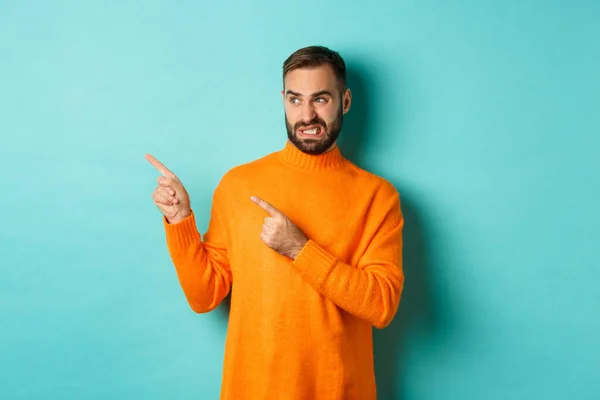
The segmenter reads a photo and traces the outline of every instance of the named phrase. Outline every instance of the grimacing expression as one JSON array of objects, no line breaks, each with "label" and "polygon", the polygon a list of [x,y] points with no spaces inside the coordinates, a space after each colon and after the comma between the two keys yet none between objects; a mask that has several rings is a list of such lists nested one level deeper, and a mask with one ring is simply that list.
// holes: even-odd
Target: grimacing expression
[{"label": "grimacing expression", "polygon": [[286,76],[284,88],[282,92],[285,108],[285,121],[288,138],[300,151],[314,155],[323,153],[333,148],[341,131],[343,123],[343,115],[349,110],[351,97],[348,88],[344,93],[340,93],[338,82],[331,67],[327,64],[315,68],[291,70]]}]

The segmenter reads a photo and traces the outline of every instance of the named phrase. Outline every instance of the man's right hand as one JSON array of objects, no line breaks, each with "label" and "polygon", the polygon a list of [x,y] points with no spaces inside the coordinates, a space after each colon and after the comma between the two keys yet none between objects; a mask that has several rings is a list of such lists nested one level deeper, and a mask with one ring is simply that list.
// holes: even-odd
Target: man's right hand
[{"label": "man's right hand", "polygon": [[157,179],[158,185],[152,194],[153,199],[155,204],[165,217],[170,224],[175,224],[190,216],[192,212],[190,206],[189,195],[181,182],[173,172],[172,172],[152,155],[146,153],[145,157],[162,175]]}]

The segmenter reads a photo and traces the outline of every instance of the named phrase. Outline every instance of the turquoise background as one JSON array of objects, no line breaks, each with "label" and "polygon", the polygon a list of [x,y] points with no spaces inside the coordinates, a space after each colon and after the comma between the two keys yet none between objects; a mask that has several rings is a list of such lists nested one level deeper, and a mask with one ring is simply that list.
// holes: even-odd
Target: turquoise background
[{"label": "turquoise background", "polygon": [[379,399],[600,399],[599,239],[600,147],[600,1],[395,1],[345,2],[299,2],[0,1],[0,159],[2,174],[0,261],[0,399],[218,399],[227,316],[226,306],[200,316],[188,308],[167,254],[160,216],[150,197],[158,175],[143,157],[149,151],[177,173],[189,190],[201,232],[206,228],[213,188],[229,168],[282,148],[286,139],[281,98],[281,64],[291,52],[306,45],[323,44],[340,51],[347,61],[355,101],[344,125],[342,149],[354,162],[390,180],[401,191],[406,222],[404,264],[407,282],[399,314],[389,328],[375,332]]}]

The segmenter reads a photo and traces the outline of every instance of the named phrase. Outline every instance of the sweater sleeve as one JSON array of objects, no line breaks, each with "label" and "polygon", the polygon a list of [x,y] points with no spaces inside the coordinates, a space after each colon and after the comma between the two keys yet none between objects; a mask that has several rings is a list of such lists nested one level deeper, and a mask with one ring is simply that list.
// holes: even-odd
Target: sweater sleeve
[{"label": "sweater sleeve", "polygon": [[402,233],[404,221],[400,208],[400,200],[396,194],[392,206],[388,207],[382,220],[368,222],[379,224],[357,266],[352,266],[337,259],[313,240],[310,239],[292,263],[293,267],[320,293],[351,314],[367,321],[379,329],[386,327],[391,322],[397,311],[404,283],[404,275],[402,269]]},{"label": "sweater sleeve", "polygon": [[223,202],[218,187],[214,194],[209,225],[203,241],[196,227],[195,216],[193,212],[190,216],[176,224],[169,224],[163,216],[163,223],[166,235],[167,247],[176,271],[182,289],[190,306],[195,312],[204,313],[215,309],[228,294],[232,283],[232,276],[227,251],[226,228],[223,222]]}]

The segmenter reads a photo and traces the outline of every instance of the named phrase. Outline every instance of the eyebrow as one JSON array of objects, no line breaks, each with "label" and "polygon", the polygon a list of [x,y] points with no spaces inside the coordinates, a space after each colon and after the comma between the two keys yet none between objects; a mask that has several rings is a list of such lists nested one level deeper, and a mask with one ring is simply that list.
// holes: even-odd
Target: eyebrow
[{"label": "eyebrow", "polygon": [[[318,97],[323,95],[327,95],[331,97],[333,97],[333,95],[330,91],[326,90],[321,90],[321,91],[313,93],[311,96],[312,97]],[[286,96],[289,95],[297,96],[298,97],[302,97],[303,95],[299,93],[289,90],[286,91]]]}]

